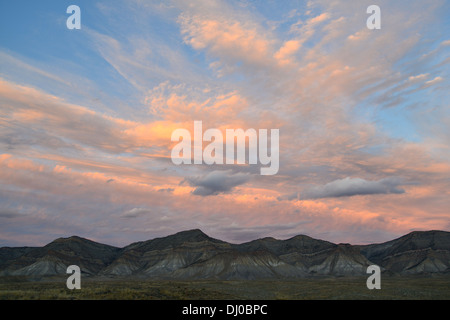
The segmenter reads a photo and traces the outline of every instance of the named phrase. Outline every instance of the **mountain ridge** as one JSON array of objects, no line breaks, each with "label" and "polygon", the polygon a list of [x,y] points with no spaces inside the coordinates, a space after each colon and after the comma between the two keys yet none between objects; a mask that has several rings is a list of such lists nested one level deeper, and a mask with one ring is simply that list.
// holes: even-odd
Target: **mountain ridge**
[{"label": "mountain ridge", "polygon": [[365,275],[368,265],[377,264],[385,271],[395,274],[450,274],[450,232],[437,230],[423,231],[414,231],[395,239],[385,242],[365,245],[337,244],[303,235],[298,235],[285,240],[266,237],[238,244],[229,243],[209,236],[199,229],[192,229],[166,236],[143,241],[134,242],[121,248],[100,243],[77,236],[56,239],[42,247],[0,247],[0,276],[28,276],[41,277],[65,274],[67,266],[74,264],[79,266],[83,274],[90,276],[114,277],[118,276],[146,278],[177,279],[215,279],[228,280],[235,279],[300,278],[314,276],[336,276]]}]

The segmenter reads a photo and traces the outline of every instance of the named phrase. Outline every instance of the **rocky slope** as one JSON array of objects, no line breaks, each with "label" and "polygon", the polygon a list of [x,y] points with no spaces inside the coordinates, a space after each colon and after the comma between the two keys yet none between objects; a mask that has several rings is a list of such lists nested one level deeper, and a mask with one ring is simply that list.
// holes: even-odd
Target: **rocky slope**
[{"label": "rocky slope", "polygon": [[279,240],[272,238],[264,238],[240,244],[231,244],[208,236],[199,230],[189,230],[165,237],[133,243],[123,248],[118,248],[74,236],[69,238],[60,238],[43,247],[0,248],[0,275],[46,276],[66,273],[67,266],[74,264],[79,266],[85,275],[117,276],[128,276],[148,278],[183,279],[250,279],[299,278],[320,275],[337,276],[366,275],[367,266],[377,263],[382,269],[393,273],[406,274],[450,273],[450,232],[438,231],[414,232],[397,239],[383,243],[360,246],[345,244],[336,244],[302,235],[285,240]]},{"label": "rocky slope", "polygon": [[379,244],[376,244],[360,247],[361,252],[369,259],[380,266],[391,271],[406,274],[450,272],[450,233],[442,231],[427,231],[425,232],[413,232],[394,240]]},{"label": "rocky slope", "polygon": [[43,247],[31,248],[0,248],[0,275],[46,276],[66,273],[67,266],[72,265],[78,265],[82,273],[93,275],[98,273],[110,264],[121,249],[98,243],[82,238],[75,236],[67,238],[61,238],[57,239]]},{"label": "rocky slope", "polygon": [[171,275],[176,270],[187,267],[196,262],[208,260],[218,254],[232,250],[231,245],[225,242],[211,238],[199,230],[192,230],[182,232],[166,237],[131,244],[122,249],[111,264],[101,272],[101,274],[122,275],[131,275],[136,274],[162,277]]}]

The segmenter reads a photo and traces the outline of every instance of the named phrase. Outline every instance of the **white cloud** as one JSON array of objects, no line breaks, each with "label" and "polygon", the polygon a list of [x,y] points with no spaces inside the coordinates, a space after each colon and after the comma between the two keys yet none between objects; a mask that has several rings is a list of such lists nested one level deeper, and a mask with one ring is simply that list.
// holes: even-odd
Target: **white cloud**
[{"label": "white cloud", "polygon": [[429,75],[428,73],[424,74],[420,74],[415,76],[411,76],[407,79],[409,79],[409,81],[413,82],[415,81],[427,79]]},{"label": "white cloud", "polygon": [[438,76],[433,79],[426,82],[425,85],[430,86],[432,86],[433,85],[441,82],[445,80],[442,77]]}]

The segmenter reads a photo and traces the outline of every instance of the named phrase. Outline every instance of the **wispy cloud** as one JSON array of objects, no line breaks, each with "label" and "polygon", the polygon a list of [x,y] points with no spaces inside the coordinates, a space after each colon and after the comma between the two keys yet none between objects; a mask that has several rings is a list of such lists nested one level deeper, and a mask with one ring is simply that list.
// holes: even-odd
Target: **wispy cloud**
[{"label": "wispy cloud", "polygon": [[128,210],[121,215],[122,217],[127,218],[134,218],[151,213],[151,210],[144,208],[134,208],[129,210]]}]

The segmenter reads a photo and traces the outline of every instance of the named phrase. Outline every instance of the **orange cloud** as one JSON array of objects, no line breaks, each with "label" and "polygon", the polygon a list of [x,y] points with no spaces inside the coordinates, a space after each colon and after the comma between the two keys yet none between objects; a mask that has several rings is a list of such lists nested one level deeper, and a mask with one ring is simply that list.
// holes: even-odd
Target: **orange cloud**
[{"label": "orange cloud", "polygon": [[238,61],[244,61],[249,65],[265,65],[270,55],[272,43],[268,38],[264,37],[262,32],[259,31],[257,26],[250,23],[244,23],[231,18],[217,17],[207,17],[199,15],[189,16],[185,15],[180,18],[180,22],[182,26],[182,31],[186,43],[190,44],[196,50],[207,49],[213,54],[223,58],[222,63],[234,64]]},{"label": "orange cloud", "polygon": [[291,58],[301,47],[302,43],[298,40],[290,40],[285,42],[281,48],[275,53],[274,58],[283,66],[290,64],[294,63],[293,62]]}]

